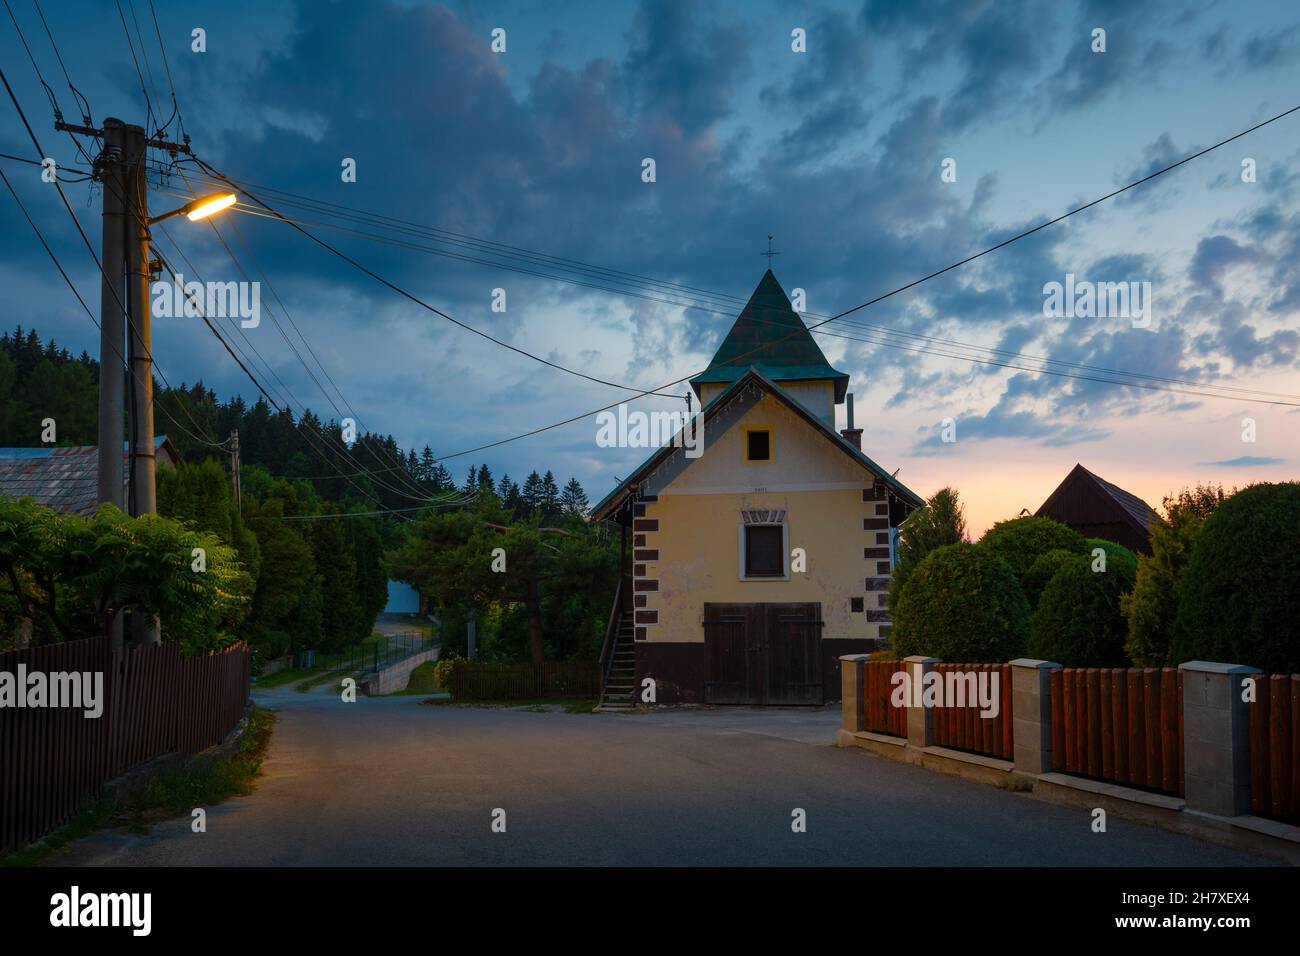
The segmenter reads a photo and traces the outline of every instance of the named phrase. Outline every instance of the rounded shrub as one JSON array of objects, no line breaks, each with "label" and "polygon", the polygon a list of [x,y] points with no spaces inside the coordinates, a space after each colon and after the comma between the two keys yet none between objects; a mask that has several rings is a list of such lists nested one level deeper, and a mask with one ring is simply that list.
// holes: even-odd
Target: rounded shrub
[{"label": "rounded shrub", "polygon": [[1064,565],[1080,558],[1078,553],[1060,549],[1055,549],[1039,555],[1022,577],[1021,584],[1031,610],[1037,607],[1041,595],[1047,584],[1058,570]]},{"label": "rounded shrub", "polygon": [[1044,588],[1029,623],[1028,653],[1031,657],[1054,661],[1070,667],[1115,667],[1128,665],[1125,647],[1128,629],[1121,607],[1121,597],[1132,589],[1136,574],[1136,560],[1129,561],[1119,552],[1112,558],[1107,548],[1106,571],[1094,570],[1097,565],[1091,555],[1069,555],[1058,567]]},{"label": "rounded shrub", "polygon": [[993,552],[965,542],[941,547],[929,553],[913,571],[899,597],[891,634],[892,645],[899,657],[920,653],[956,663],[999,663],[1024,655],[1028,629],[1029,607],[1011,566]]},{"label": "rounded shrub", "polygon": [[1023,588],[1028,572],[1039,557],[1053,550],[1062,550],[1079,554],[1086,554],[1085,541],[1082,535],[1065,525],[1048,518],[1028,516],[998,522],[983,535],[978,545],[1002,558],[1011,566]]},{"label": "rounded shrub", "polygon": [[1255,484],[1230,496],[1206,519],[1196,540],[1179,588],[1179,606],[1171,663],[1197,659],[1256,666],[1268,673],[1288,673],[1300,670],[1300,482]]},{"label": "rounded shrub", "polygon": [[1096,559],[1095,551],[1099,548],[1105,552],[1105,567],[1109,569],[1119,564],[1123,565],[1136,576],[1138,565],[1138,559],[1136,554],[1125,546],[1105,539],[1095,538],[1087,538],[1084,549],[1092,562]]}]

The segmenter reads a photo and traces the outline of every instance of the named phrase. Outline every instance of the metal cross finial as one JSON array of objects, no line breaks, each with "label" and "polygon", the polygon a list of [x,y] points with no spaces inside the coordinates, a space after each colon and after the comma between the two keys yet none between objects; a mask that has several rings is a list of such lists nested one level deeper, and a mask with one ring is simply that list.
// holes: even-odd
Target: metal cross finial
[{"label": "metal cross finial", "polygon": [[768,247],[767,251],[759,254],[768,257],[769,261],[769,270],[771,266],[772,258],[773,257],[780,254],[779,252],[773,251],[772,246],[773,234],[768,234]]}]

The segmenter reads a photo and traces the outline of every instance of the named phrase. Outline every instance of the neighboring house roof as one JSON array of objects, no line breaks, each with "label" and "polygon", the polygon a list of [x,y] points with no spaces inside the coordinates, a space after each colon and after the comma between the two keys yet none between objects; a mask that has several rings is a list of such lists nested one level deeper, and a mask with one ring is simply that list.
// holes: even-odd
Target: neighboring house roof
[{"label": "neighboring house roof", "polygon": [[[700,411],[703,421],[704,454],[718,434],[709,424],[717,421],[719,413],[732,397],[749,384],[756,385],[789,408],[842,452],[864,468],[914,508],[923,507],[924,500],[894,478],[849,441],[810,412],[804,405],[787,394],[772,380],[756,368],[749,368]],[[593,521],[607,518],[628,496],[636,491],[643,480],[670,456],[683,449],[675,442],[657,449],[626,479],[594,506],[591,513]]]},{"label": "neighboring house roof", "polygon": [[1068,524],[1096,524],[1111,520],[1121,520],[1145,536],[1149,535],[1149,527],[1152,520],[1160,520],[1158,514],[1142,499],[1093,473],[1079,463],[1074,468],[1037,511],[1036,516],[1053,517]]},{"label": "neighboring house roof", "polygon": [[849,380],[849,375],[832,368],[770,269],[764,275],[705,371],[690,381],[697,393],[702,383],[729,383],[739,380],[749,367],[755,367],[770,381],[829,380],[833,381],[836,404],[844,400]]},{"label": "neighboring house roof", "polygon": [[[97,492],[98,446],[51,446],[42,448],[0,448],[0,494],[18,498],[30,497],[61,512],[86,516],[94,514],[98,503]],[[164,434],[155,437],[155,452],[161,460],[181,461],[179,452]],[[129,479],[129,445],[123,452],[123,483]]]}]

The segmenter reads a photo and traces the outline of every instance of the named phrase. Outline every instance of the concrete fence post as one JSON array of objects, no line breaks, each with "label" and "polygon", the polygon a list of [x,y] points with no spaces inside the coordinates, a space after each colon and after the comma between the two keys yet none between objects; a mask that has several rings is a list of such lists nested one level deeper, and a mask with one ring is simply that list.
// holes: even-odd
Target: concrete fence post
[{"label": "concrete fence post", "polygon": [[1215,662],[1193,661],[1179,665],[1183,680],[1184,785],[1186,808],[1222,816],[1234,816],[1251,812],[1249,717],[1248,705],[1243,699],[1245,679],[1262,672],[1252,667]]},{"label": "concrete fence post", "polygon": [[842,729],[851,733],[857,733],[864,730],[863,686],[864,664],[869,659],[869,655],[844,655],[839,657],[841,663],[842,701]]},{"label": "concrete fence post", "polygon": [[1013,760],[1016,771],[1035,774],[1046,773],[1052,771],[1052,737],[1050,680],[1052,670],[1062,668],[1060,663],[1034,659],[1017,659],[1010,662],[1012,686]]},{"label": "concrete fence post", "polygon": [[941,663],[941,659],[916,655],[904,658],[910,685],[910,696],[907,702],[907,741],[909,746],[921,748],[929,746],[933,743],[933,709],[922,706],[913,706],[913,700],[920,700],[924,689],[924,677],[931,671],[934,664]]}]

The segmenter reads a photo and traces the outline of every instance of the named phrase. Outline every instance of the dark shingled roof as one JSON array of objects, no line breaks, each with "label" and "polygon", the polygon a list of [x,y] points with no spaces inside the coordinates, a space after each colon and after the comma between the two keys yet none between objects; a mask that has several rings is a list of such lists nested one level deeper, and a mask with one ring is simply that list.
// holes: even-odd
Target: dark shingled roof
[{"label": "dark shingled roof", "polygon": [[706,370],[690,382],[698,393],[701,383],[730,383],[738,380],[748,368],[753,367],[773,382],[828,379],[833,381],[836,403],[844,400],[849,379],[848,375],[832,368],[800,317],[793,309],[788,297],[769,268],[765,273]]},{"label": "dark shingled roof", "polygon": [[[29,497],[60,512],[86,516],[93,515],[97,508],[97,480],[98,458],[96,446],[72,446],[33,448],[0,448],[0,494],[18,498]],[[155,437],[155,448],[160,460],[176,462],[180,456],[164,434]],[[123,451],[123,482],[128,484],[129,474],[128,453]]]},{"label": "dark shingled roof", "polygon": [[1149,524],[1153,518],[1158,518],[1158,514],[1143,500],[1137,496],[1119,487],[1084,469],[1133,519],[1145,529],[1149,529]]},{"label": "dark shingled roof", "polygon": [[[1053,517],[1068,524],[1083,523],[1097,523],[1110,517],[1126,522],[1144,535],[1148,535],[1151,520],[1159,520],[1158,514],[1141,498],[1103,479],[1080,464],[1076,465],[1035,514],[1039,516]],[[1099,501],[1105,503],[1109,515],[1095,512],[1072,491],[1080,484],[1092,487],[1099,495]]]}]

